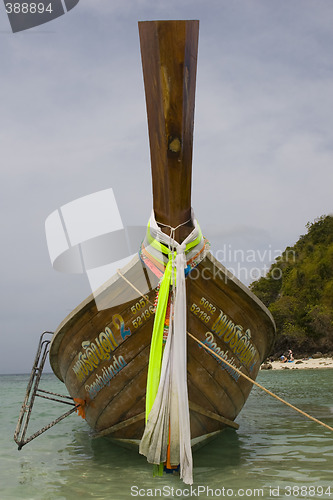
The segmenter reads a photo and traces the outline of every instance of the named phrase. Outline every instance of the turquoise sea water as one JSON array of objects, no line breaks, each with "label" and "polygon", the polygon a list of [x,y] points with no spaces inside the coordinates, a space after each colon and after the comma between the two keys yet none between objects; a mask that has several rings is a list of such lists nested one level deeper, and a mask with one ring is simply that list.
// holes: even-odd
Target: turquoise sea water
[{"label": "turquoise sea water", "polygon": [[[237,420],[240,426],[238,431],[226,431],[217,439],[194,453],[194,483],[191,489],[176,476],[166,475],[161,478],[152,478],[152,466],[147,463],[145,458],[132,451],[120,448],[103,439],[93,440],[85,422],[75,414],[69,417],[19,451],[12,440],[21,404],[24,397],[28,376],[22,375],[0,376],[1,403],[0,408],[1,433],[0,438],[0,500],[25,499],[41,500],[86,499],[179,498],[280,498],[333,499],[333,433],[289,409],[255,387]],[[283,398],[333,427],[333,369],[320,370],[265,371],[260,373],[257,381]],[[38,400],[34,412],[32,431],[37,429],[68,409],[59,404]],[[42,388],[56,392],[66,393],[63,385],[51,374],[43,375]]]}]

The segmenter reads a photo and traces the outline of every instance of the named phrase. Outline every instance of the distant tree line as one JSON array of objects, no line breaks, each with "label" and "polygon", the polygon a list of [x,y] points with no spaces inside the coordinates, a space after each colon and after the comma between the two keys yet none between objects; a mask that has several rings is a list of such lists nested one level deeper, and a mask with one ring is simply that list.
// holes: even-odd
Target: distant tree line
[{"label": "distant tree line", "polygon": [[271,312],[276,322],[278,337],[274,349],[274,354],[278,354],[290,347],[299,353],[310,354],[317,351],[324,353],[333,352],[333,216],[321,216],[312,223],[306,223],[307,234],[301,236],[293,247],[287,247],[283,254],[275,260],[266,276],[261,278],[250,285],[250,289],[258,296]]}]

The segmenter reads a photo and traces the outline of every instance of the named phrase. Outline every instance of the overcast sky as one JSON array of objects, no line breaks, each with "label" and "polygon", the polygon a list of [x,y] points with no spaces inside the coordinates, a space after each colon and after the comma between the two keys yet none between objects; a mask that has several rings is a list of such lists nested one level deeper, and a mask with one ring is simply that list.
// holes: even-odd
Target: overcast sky
[{"label": "overcast sky", "polygon": [[[204,234],[211,240],[213,253],[223,260],[225,248],[257,251],[259,268],[263,251],[274,256],[306,232],[305,224],[321,215],[332,213],[333,183],[333,29],[333,2],[326,0],[82,0],[72,11],[43,26],[12,34],[2,1],[0,6],[1,224],[1,328],[0,373],[21,373],[30,371],[41,331],[55,329],[65,316],[91,292],[86,275],[60,273],[52,269],[47,249],[44,225],[49,214],[68,202],[106,188],[113,188],[124,224],[147,224],[152,205],[148,138],[137,21],[156,19],[200,19],[200,29],[195,124],[192,204]],[[241,280],[250,283],[249,277],[240,275]],[[223,262],[233,268],[234,262]]]}]

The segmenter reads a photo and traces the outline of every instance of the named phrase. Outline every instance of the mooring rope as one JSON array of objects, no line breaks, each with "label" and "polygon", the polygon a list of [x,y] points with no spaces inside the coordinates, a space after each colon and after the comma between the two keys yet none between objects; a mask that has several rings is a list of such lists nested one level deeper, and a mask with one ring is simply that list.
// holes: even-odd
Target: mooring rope
[{"label": "mooring rope", "polygon": [[[319,420],[286,401],[246,375],[227,361],[220,356],[214,351],[205,344],[195,337],[194,335],[187,331],[187,335],[199,344],[229,367],[241,376],[271,396],[307,418],[319,424],[333,432],[333,428],[330,426]],[[145,299],[151,304],[153,305],[151,301],[144,295],[128,280],[125,277],[118,268],[117,273],[134,289]]]},{"label": "mooring rope", "polygon": [[149,299],[147,295],[142,294],[142,292],[135,287],[121,272],[120,269],[117,269],[117,271],[118,275],[134,289],[139,295],[152,305],[154,306],[154,305]]},{"label": "mooring rope", "polygon": [[199,344],[216,357],[230,367],[240,375],[247,380],[258,387],[265,392],[279,401],[283,403],[304,416],[321,425],[327,428],[333,432],[333,428],[321,421],[301,410],[295,406],[286,401],[267,389],[263,386],[252,379],[243,373],[221,357],[206,345],[199,340],[189,332],[186,333]]}]

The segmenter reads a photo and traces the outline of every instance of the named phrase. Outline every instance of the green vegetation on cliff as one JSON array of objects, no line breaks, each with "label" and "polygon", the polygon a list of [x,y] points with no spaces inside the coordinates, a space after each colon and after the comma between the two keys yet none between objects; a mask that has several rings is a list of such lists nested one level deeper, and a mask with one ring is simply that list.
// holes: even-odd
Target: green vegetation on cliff
[{"label": "green vegetation on cliff", "polygon": [[290,347],[299,353],[319,351],[324,352],[333,351],[333,216],[323,216],[306,225],[308,231],[306,235],[301,236],[293,247],[287,247],[283,253],[272,265],[267,275],[250,285],[251,290],[255,293],[270,310],[276,322],[278,337],[274,352],[279,353]]}]

